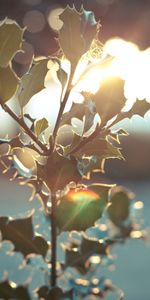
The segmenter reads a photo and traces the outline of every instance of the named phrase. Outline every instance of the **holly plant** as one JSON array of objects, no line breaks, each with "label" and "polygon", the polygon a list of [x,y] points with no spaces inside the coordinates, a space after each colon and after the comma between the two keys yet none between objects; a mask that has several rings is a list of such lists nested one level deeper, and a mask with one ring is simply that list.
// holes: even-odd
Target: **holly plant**
[{"label": "holly plant", "polygon": [[[99,40],[100,23],[96,21],[93,13],[81,7],[80,11],[67,6],[59,17],[63,24],[58,33],[58,54],[51,57],[34,57],[26,74],[19,78],[13,68],[13,60],[16,53],[22,51],[22,46],[24,31],[16,22],[7,18],[0,23],[0,106],[16,123],[16,133],[13,137],[5,136],[0,137],[0,162],[2,173],[6,174],[6,180],[13,180],[23,189],[28,188],[32,189],[32,195],[29,200],[36,206],[28,212],[15,217],[9,216],[0,216],[0,223],[1,240],[0,245],[0,298],[7,299],[39,299],[62,300],[88,299],[93,300],[106,298],[108,292],[115,292],[119,299],[123,299],[123,292],[113,285],[109,279],[102,275],[101,269],[110,267],[113,263],[113,257],[111,253],[112,246],[117,243],[121,243],[130,238],[137,236],[143,239],[144,233],[137,224],[133,215],[134,202],[132,193],[117,185],[104,183],[101,179],[105,172],[105,161],[111,159],[124,159],[121,148],[120,140],[128,135],[123,129],[113,130],[113,126],[125,118],[130,118],[135,114],[144,115],[150,107],[149,103],[144,100],[135,102],[130,110],[124,110],[127,101],[124,95],[124,81],[119,77],[111,76],[101,79],[99,88],[94,94],[83,87],[79,92],[82,101],[75,101],[74,96],[75,87],[79,84],[96,68],[100,70],[114,58],[102,58],[103,48]],[[57,84],[56,89],[61,87],[59,109],[54,126],[52,121],[44,117],[40,119],[33,118],[31,112],[27,112],[26,108],[35,94],[38,103],[38,95],[45,87],[46,78],[53,82],[54,78]],[[49,96],[49,105],[44,109],[51,111],[55,105],[55,95],[53,91]],[[86,66],[75,81],[75,75],[79,66],[84,62]],[[16,106],[14,111],[9,102],[11,98],[15,99]],[[69,110],[66,105],[72,98]]]}]

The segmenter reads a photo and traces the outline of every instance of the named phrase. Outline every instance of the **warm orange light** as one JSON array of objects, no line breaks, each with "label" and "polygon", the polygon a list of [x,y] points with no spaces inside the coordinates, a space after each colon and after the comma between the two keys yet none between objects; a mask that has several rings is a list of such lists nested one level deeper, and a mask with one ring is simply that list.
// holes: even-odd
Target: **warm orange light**
[{"label": "warm orange light", "polygon": [[149,48],[141,52],[137,45],[119,38],[115,38],[107,41],[103,49],[102,59],[94,60],[92,66],[88,67],[89,71],[85,71],[86,62],[83,59],[79,64],[73,82],[75,86],[74,89],[78,91],[85,91],[93,93],[96,93],[100,86],[102,80],[106,79],[107,81],[110,76],[116,76],[121,78],[125,80],[125,97],[132,102],[136,100],[137,98],[141,100],[145,98],[150,101],[150,48]]},{"label": "warm orange light", "polygon": [[85,190],[83,191],[70,191],[68,194],[68,200],[78,202],[78,201],[83,202],[94,201],[99,199],[99,195],[94,192],[94,191],[89,190]]}]

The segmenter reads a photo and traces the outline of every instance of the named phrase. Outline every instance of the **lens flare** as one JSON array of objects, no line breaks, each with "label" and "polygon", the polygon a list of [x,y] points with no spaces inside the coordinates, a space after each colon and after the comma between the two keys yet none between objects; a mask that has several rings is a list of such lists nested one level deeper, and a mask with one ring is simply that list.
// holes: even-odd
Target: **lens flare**
[{"label": "lens flare", "polygon": [[99,195],[93,191],[91,190],[86,190],[82,191],[70,191],[68,194],[68,200],[75,202],[83,202],[83,203],[91,201],[99,200]]}]

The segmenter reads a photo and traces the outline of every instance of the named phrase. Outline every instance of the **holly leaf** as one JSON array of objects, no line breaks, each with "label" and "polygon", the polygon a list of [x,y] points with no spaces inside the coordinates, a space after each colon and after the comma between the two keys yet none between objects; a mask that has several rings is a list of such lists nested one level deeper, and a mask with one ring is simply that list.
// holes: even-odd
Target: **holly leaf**
[{"label": "holly leaf", "polygon": [[57,76],[62,86],[62,93],[66,85],[68,76],[66,72],[60,67],[62,66],[60,66],[57,72]]},{"label": "holly leaf", "polygon": [[109,205],[107,211],[110,219],[116,226],[121,227],[123,226],[124,222],[128,219],[129,213],[130,201],[132,197],[131,197],[130,193],[125,190],[120,188],[121,187],[117,187],[112,190],[112,194],[110,194],[110,200]]},{"label": "holly leaf", "polygon": [[[150,103],[149,103],[145,100],[136,100],[136,101],[133,105],[131,109],[129,111],[125,112],[122,113],[122,118],[130,118],[134,115],[141,115],[139,116],[144,117],[145,113],[149,110],[150,110]],[[121,115],[120,116],[121,118]],[[117,120],[118,122],[118,119]]]},{"label": "holly leaf", "polygon": [[35,127],[35,132],[38,137],[42,132],[48,128],[49,124],[46,118],[43,118],[39,120],[36,120],[34,127]]},{"label": "holly leaf", "polygon": [[111,241],[107,239],[97,238],[91,238],[93,237],[88,238],[85,234],[82,238],[80,246],[75,244],[73,244],[69,247],[66,248],[65,253],[66,254],[65,261],[65,268],[70,267],[68,266],[73,267],[77,269],[80,273],[84,275],[88,272],[89,264],[87,264],[88,259],[95,255],[107,256],[108,254],[109,246],[111,245]]},{"label": "holly leaf", "polygon": [[86,100],[86,106],[85,104],[86,108],[85,114],[84,127],[83,132],[85,133],[92,127],[94,123],[94,119],[96,114],[96,110],[94,102],[91,100]]},{"label": "holly leaf", "polygon": [[5,240],[9,240],[13,243],[15,247],[15,251],[19,251],[23,253],[26,257],[26,255],[32,253],[41,254],[44,258],[46,254],[48,249],[48,245],[46,241],[40,236],[34,236],[34,234],[32,222],[32,218],[31,216],[23,219],[10,220],[6,217],[0,217],[0,230],[2,235],[2,239]]},{"label": "holly leaf", "polygon": [[63,292],[62,291],[59,287],[55,287],[49,290],[48,286],[43,286],[37,291],[39,292],[37,292],[40,299],[55,300],[60,300],[62,297]]},{"label": "holly leaf", "polygon": [[66,147],[70,147],[67,145],[71,145],[74,137],[74,134],[73,129],[71,125],[63,125],[63,126],[59,128],[57,135],[56,144],[66,148]]},{"label": "holly leaf", "polygon": [[[17,52],[21,50],[22,42],[22,38],[24,31],[16,22],[8,19],[5,19],[4,21],[0,23],[0,42],[1,40],[0,47],[0,67],[4,67],[4,68],[8,67],[9,64],[12,59]],[[5,83],[7,82],[7,87],[8,89],[9,84],[7,81]]]},{"label": "holly leaf", "polygon": [[74,131],[73,136],[72,143],[71,144],[64,147],[63,150],[64,155],[66,155],[70,153],[72,151],[73,151],[74,148],[79,144],[81,140],[81,136],[77,135]]},{"label": "holly leaf", "polygon": [[0,298],[3,299],[12,299],[21,300],[19,299],[26,300],[30,300],[30,297],[26,287],[22,286],[14,287],[10,284],[12,283],[8,281],[4,281],[0,283]]},{"label": "holly leaf", "polygon": [[7,144],[9,144],[11,147],[11,149],[19,147],[21,148],[25,146],[24,145],[20,139],[20,134],[18,135],[11,139],[12,138],[0,138],[0,145]]},{"label": "holly leaf", "polygon": [[[106,139],[96,137],[98,138],[93,139],[84,145],[77,151],[74,153],[75,157],[77,157],[81,158],[83,155],[87,156],[91,156],[95,155],[101,158],[123,158],[119,148],[117,147],[115,147],[109,142],[107,136]],[[85,140],[86,142],[86,137]]]},{"label": "holly leaf", "polygon": [[80,255],[82,254],[78,251],[74,251],[73,249],[66,249],[65,254],[65,268],[69,267],[73,267],[77,269],[81,274],[85,275],[87,270],[86,271],[85,262],[85,258]]},{"label": "holly leaf", "polygon": [[109,247],[109,241],[107,242],[101,239],[99,240],[101,241],[94,239],[96,238],[91,239],[93,238],[87,239],[89,238],[83,238],[81,245],[80,252],[84,259],[87,259],[93,255],[97,254],[98,255],[107,255],[108,245]]},{"label": "holly leaf", "polygon": [[44,167],[38,164],[37,169],[37,177],[43,181],[45,182],[49,189],[55,191],[63,189],[64,187],[72,181],[77,182],[81,179],[81,176],[78,170],[77,166],[77,162],[75,158],[73,157],[70,158],[64,157],[60,155],[56,152],[54,152],[53,155],[48,158],[46,163]]},{"label": "holly leaf", "polygon": [[22,109],[30,100],[32,96],[41,91],[45,87],[44,84],[45,79],[48,69],[48,63],[49,59],[44,59],[35,63],[35,65],[33,65],[28,73],[24,75],[21,81],[20,91],[18,96],[19,98],[19,102]]},{"label": "holly leaf", "polygon": [[71,120],[72,118],[76,118],[82,120],[84,115],[85,115],[86,109],[85,103],[79,104],[81,103],[74,103],[73,101],[70,111],[63,114],[61,121],[60,126],[67,124],[71,124]]},{"label": "holly leaf", "polygon": [[81,22],[81,31],[82,35],[84,38],[85,43],[86,47],[86,51],[87,50],[90,48],[92,42],[96,36],[98,32],[98,23],[97,23],[93,12],[91,11],[87,11],[83,8],[82,7],[81,14],[82,17]]},{"label": "holly leaf", "polygon": [[72,64],[76,64],[85,51],[85,46],[83,37],[81,33],[81,13],[77,12],[75,8],[70,8],[72,7],[67,6],[59,17],[63,22],[63,25],[59,32],[59,42],[61,49],[62,47],[63,52],[66,57]]},{"label": "holly leaf", "polygon": [[12,159],[13,163],[13,167],[17,170],[19,175],[29,178],[36,174],[37,170],[37,168],[36,159],[37,161],[39,157],[40,158],[39,154],[35,151],[27,147],[18,148],[17,146],[17,148],[13,148],[12,155],[13,155]]},{"label": "holly leaf", "polygon": [[10,66],[8,66],[5,68],[0,67],[0,104],[3,104],[13,97],[17,89],[19,81],[19,79],[16,74],[15,74]]},{"label": "holly leaf", "polygon": [[88,187],[88,189],[70,190],[69,193],[60,199],[60,203],[57,207],[56,215],[57,225],[61,231],[68,231],[74,230],[81,231],[93,225],[96,220],[101,217],[107,202],[108,192],[111,186],[97,184],[93,184]]},{"label": "holly leaf", "polygon": [[93,100],[95,103],[96,109],[99,114],[101,118],[101,126],[104,126],[107,122],[108,121],[115,116],[120,113],[121,109],[123,108],[125,104],[124,89],[124,81],[117,77],[109,77],[105,79],[101,82],[100,90],[99,88],[98,92],[94,95],[93,96]]}]

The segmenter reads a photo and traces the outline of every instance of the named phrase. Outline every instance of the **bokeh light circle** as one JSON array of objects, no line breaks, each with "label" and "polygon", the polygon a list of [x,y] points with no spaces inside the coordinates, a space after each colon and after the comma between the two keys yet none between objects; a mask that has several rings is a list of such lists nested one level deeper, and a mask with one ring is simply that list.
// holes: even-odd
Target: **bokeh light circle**
[{"label": "bokeh light circle", "polygon": [[32,33],[36,33],[42,31],[44,29],[46,22],[44,16],[40,11],[36,10],[30,10],[32,11],[28,11],[25,15],[23,19],[23,25],[27,27],[27,31],[31,32]]}]

